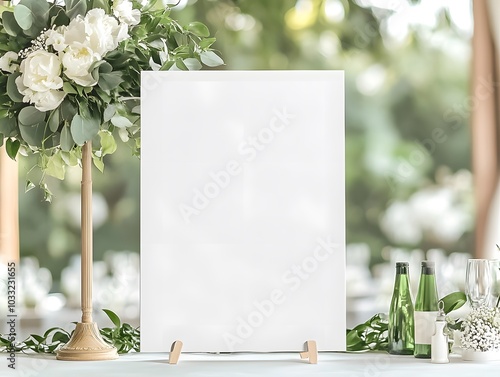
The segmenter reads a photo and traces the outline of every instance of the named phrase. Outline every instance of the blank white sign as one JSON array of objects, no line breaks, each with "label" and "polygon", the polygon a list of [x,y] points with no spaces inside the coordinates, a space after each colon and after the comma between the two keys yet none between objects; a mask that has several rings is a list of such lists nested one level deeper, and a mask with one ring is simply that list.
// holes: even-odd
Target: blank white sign
[{"label": "blank white sign", "polygon": [[307,340],[316,340],[319,350],[345,350],[345,237],[344,182],[344,79],[342,71],[210,71],[206,72],[143,72],[141,92],[142,113],[141,201],[141,352],[169,351],[173,340],[183,340],[185,352],[300,351]]}]

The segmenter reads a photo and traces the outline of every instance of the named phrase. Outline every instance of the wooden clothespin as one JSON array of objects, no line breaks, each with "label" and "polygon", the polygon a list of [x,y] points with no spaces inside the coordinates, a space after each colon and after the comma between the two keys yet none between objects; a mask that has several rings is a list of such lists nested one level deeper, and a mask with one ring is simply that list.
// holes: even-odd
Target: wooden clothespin
[{"label": "wooden clothespin", "polygon": [[169,359],[168,363],[171,364],[177,364],[178,362],[179,356],[180,356],[183,344],[182,341],[178,340],[174,341],[171,347],[170,353],[169,355]]},{"label": "wooden clothespin", "polygon": [[309,363],[312,364],[317,364],[318,356],[316,341],[312,340],[308,340],[305,344],[305,351],[300,353],[300,354],[301,359],[308,358],[309,358]]}]

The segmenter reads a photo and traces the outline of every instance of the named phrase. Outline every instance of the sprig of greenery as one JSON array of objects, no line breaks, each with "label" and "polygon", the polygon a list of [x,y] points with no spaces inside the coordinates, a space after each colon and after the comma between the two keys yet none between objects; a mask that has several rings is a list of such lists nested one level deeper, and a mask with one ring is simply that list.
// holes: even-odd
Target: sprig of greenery
[{"label": "sprig of greenery", "polygon": [[[42,335],[31,334],[27,339],[21,342],[11,342],[8,335],[0,335],[0,352],[12,351],[25,353],[29,351],[37,353],[45,353],[52,354],[68,342],[72,334],[59,327],[54,327],[49,329]],[[100,334],[106,342],[116,347],[119,354],[124,354],[133,351],[139,352],[140,348],[140,330],[126,323],[122,324],[120,318],[112,311],[104,308],[103,310],[114,325],[112,328],[104,328],[100,329]]]},{"label": "sprig of greenery", "polygon": [[[346,347],[347,351],[388,351],[388,321],[385,314],[380,313],[375,315],[367,321],[351,329],[348,329],[346,335]],[[444,302],[443,311],[447,314],[462,307],[466,302],[466,295],[462,292],[454,292],[440,299]],[[460,328],[461,320],[449,322],[448,327],[451,329]]]}]

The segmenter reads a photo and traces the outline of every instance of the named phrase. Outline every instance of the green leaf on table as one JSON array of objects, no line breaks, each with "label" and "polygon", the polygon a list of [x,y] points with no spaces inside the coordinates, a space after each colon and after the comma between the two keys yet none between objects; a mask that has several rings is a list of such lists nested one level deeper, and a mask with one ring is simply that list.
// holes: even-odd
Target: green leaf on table
[{"label": "green leaf on table", "polygon": [[200,22],[194,22],[189,23],[186,29],[196,35],[202,37],[208,37],[210,36],[210,32],[207,26]]},{"label": "green leaf on table", "polygon": [[106,130],[102,130],[99,132],[101,147],[102,157],[103,157],[108,154],[112,154],[116,151],[117,147],[116,141],[115,140],[111,132]]},{"label": "green leaf on table", "polygon": [[6,151],[8,156],[13,160],[15,160],[16,157],[20,147],[20,142],[21,141],[12,139],[8,138],[5,144]]},{"label": "green leaf on table", "polygon": [[108,309],[103,309],[103,310],[106,314],[108,317],[117,328],[119,328],[121,324],[120,318],[112,311]]},{"label": "green leaf on table", "polygon": [[442,298],[441,300],[444,304],[443,311],[447,314],[462,307],[467,301],[467,299],[465,293],[461,292],[453,292]]},{"label": "green leaf on table", "polygon": [[214,67],[219,66],[224,64],[224,61],[216,54],[212,51],[205,51],[200,54],[201,61],[206,65],[210,67]]},{"label": "green leaf on table", "polygon": [[7,82],[6,91],[11,100],[15,102],[23,102],[23,96],[19,91],[15,82],[15,80],[22,74],[19,72],[14,72],[8,76]]},{"label": "green leaf on table", "polygon": [[45,118],[45,112],[41,112],[38,110],[33,106],[27,106],[22,109],[19,113],[18,119],[21,124],[27,126],[31,126],[44,122]]},{"label": "green leaf on table", "polygon": [[74,140],[77,145],[82,146],[85,142],[90,140],[98,134],[99,128],[99,120],[92,118],[84,118],[78,114],[73,117],[73,119],[71,122],[71,134]]}]

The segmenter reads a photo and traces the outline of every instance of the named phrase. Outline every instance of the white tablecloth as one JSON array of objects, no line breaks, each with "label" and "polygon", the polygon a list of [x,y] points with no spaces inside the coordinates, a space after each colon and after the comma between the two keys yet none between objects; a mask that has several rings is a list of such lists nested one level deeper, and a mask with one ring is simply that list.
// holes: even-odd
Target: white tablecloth
[{"label": "white tablecloth", "polygon": [[18,355],[16,362],[17,374],[8,368],[5,353],[0,360],[0,376],[66,377],[137,376],[174,376],[221,377],[225,376],[238,377],[248,376],[297,377],[331,376],[366,377],[414,377],[479,376],[498,376],[500,372],[500,362],[466,362],[453,355],[449,364],[433,364],[424,359],[416,359],[411,356],[394,356],[383,353],[348,354],[344,353],[320,353],[318,364],[312,365],[301,359],[298,354],[287,353],[210,355],[202,354],[181,354],[178,366],[167,364],[168,353],[136,353],[121,356],[117,361],[80,362],[58,361],[52,356],[30,355]]}]

